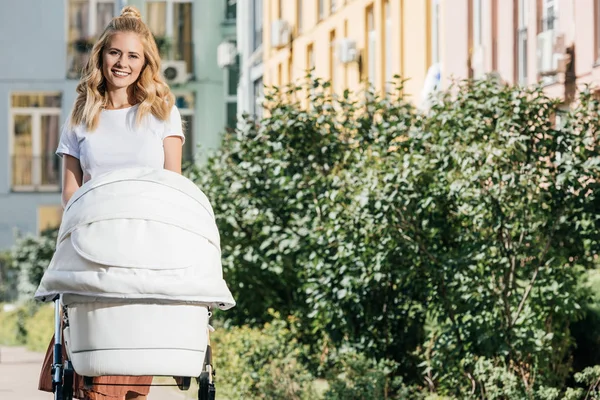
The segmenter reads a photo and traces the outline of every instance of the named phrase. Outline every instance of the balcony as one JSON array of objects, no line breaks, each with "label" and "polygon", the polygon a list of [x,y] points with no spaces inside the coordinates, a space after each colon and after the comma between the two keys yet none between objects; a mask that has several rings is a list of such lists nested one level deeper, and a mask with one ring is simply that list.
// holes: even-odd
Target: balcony
[{"label": "balcony", "polygon": [[45,192],[60,191],[60,185],[59,175],[60,165],[60,158],[53,153],[41,156],[17,155],[13,155],[11,159],[12,183],[12,187],[13,191],[32,191]]}]

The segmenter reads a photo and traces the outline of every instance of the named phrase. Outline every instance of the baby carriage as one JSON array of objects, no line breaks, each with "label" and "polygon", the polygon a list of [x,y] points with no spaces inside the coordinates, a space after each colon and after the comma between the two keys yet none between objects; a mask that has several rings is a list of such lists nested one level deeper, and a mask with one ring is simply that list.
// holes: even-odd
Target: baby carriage
[{"label": "baby carriage", "polygon": [[[214,375],[209,339],[211,310],[216,307],[225,310],[234,306],[235,302],[223,278],[221,264],[220,239],[211,205],[200,189],[185,177],[167,170],[133,168],[108,173],[84,184],[72,197],[65,209],[57,241],[56,251],[35,295],[40,301],[55,301],[55,341],[52,371],[55,399],[72,399],[73,372],[83,376],[86,385],[91,385],[93,377],[110,375],[159,376],[175,376],[180,389],[187,390],[193,378],[197,379],[199,387],[198,400],[215,399]],[[68,358],[63,360],[63,344]]]}]

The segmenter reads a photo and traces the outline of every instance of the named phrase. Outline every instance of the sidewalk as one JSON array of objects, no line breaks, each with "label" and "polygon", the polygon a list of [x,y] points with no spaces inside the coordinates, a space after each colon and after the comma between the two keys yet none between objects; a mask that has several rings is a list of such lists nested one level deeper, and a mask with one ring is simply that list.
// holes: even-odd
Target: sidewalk
[{"label": "sidewalk", "polygon": [[[53,400],[53,395],[49,393],[38,391],[37,386],[40,369],[44,354],[40,353],[31,352],[21,347],[0,347],[0,399],[5,400]],[[180,391],[176,388],[170,387],[152,387],[147,400],[188,400],[197,399],[197,386],[193,385],[188,391]],[[166,379],[158,378],[158,383],[175,382],[171,379]]]}]

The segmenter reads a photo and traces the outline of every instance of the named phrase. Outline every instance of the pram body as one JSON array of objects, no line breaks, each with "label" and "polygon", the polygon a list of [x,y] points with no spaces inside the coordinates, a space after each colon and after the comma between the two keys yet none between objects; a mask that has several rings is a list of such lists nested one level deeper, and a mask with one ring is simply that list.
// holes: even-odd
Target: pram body
[{"label": "pram body", "polygon": [[[212,208],[207,198],[197,186],[186,178],[170,171],[144,168],[133,168],[111,172],[84,184],[72,197],[65,209],[57,241],[56,251],[35,295],[40,301],[58,301],[56,309],[57,326],[56,343],[61,344],[60,314],[63,309],[69,321],[64,328],[64,338],[70,362],[77,373],[89,377],[108,375],[152,375],[199,377],[206,369],[210,310],[215,307],[226,310],[234,306],[235,302],[223,278],[221,263],[220,239]],[[61,362],[56,368],[66,369]]]}]

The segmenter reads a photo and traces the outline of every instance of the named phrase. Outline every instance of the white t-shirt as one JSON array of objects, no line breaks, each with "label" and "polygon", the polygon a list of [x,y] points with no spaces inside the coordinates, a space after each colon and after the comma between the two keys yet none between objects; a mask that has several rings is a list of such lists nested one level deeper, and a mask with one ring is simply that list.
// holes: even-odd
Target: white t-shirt
[{"label": "white t-shirt", "polygon": [[83,173],[83,179],[84,183],[104,173],[119,169],[134,167],[149,167],[159,169],[164,168],[164,155],[163,140],[169,136],[179,136],[185,142],[180,113],[176,106],[173,106],[168,120],[162,121],[151,114],[144,118],[140,126],[136,126],[136,114],[138,105],[127,108],[112,110],[102,110],[98,126],[95,131],[89,132],[83,123],[72,128],[65,124],[56,153],[59,157],[67,154],[79,159]]}]

